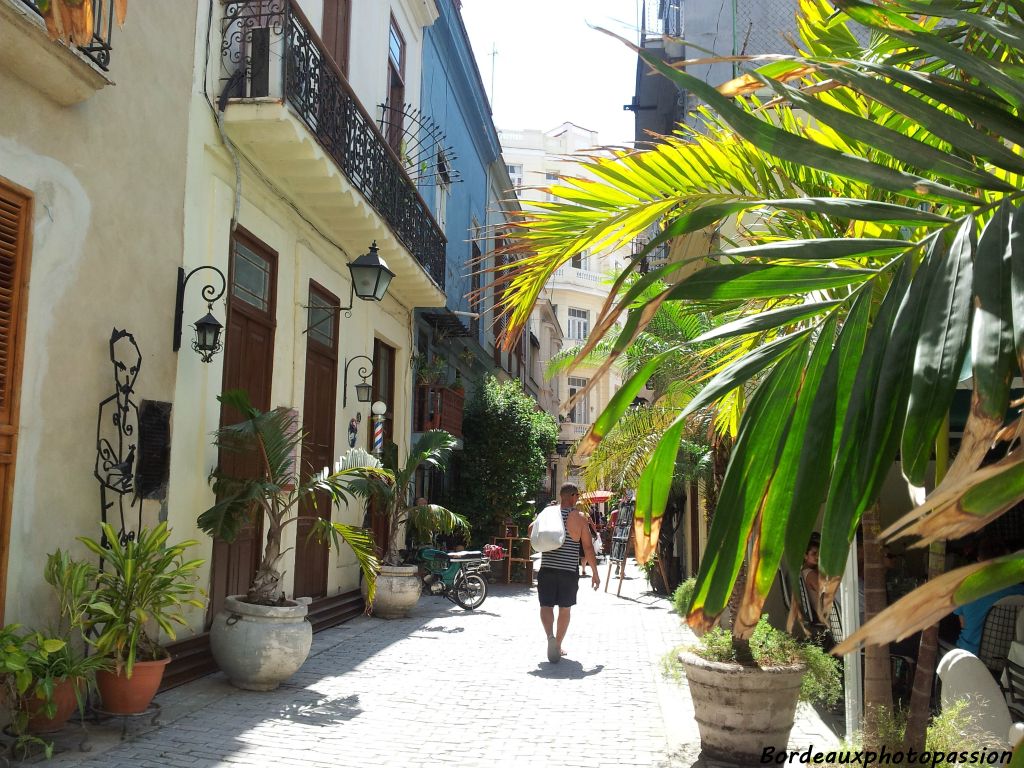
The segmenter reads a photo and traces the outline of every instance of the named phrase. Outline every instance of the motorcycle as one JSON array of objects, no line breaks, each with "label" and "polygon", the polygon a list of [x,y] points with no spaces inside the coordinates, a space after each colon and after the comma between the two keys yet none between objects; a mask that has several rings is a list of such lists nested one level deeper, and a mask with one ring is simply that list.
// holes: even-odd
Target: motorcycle
[{"label": "motorcycle", "polygon": [[422,577],[422,594],[442,596],[450,600],[466,610],[473,610],[483,603],[487,594],[487,583],[484,577],[490,570],[490,562],[480,551],[447,552],[428,546],[417,548],[410,559],[411,563],[422,567],[426,572]]}]

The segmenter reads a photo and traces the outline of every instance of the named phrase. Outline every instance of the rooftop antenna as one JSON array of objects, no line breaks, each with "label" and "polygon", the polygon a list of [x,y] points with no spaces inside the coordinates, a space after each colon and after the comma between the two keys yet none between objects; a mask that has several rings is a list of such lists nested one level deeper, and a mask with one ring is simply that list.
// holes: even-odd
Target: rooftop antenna
[{"label": "rooftop antenna", "polygon": [[492,60],[491,65],[491,81],[490,98],[492,111],[493,111],[495,100],[495,79],[496,57],[498,52],[494,43],[492,41],[492,52],[489,54]]}]

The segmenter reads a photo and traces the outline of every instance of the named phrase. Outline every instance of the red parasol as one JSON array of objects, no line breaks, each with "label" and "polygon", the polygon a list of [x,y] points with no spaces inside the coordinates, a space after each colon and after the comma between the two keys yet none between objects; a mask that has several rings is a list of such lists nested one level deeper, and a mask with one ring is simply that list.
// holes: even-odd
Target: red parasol
[{"label": "red parasol", "polygon": [[589,491],[581,494],[580,499],[590,503],[602,503],[606,502],[614,495],[613,492],[606,490],[597,490],[593,491]]}]

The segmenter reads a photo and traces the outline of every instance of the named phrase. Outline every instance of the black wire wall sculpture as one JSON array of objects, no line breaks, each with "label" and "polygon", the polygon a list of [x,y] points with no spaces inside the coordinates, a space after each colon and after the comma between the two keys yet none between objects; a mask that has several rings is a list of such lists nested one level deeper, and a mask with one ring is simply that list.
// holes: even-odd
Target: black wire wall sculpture
[{"label": "black wire wall sculpture", "polygon": [[[133,335],[129,331],[113,328],[109,343],[110,358],[113,369],[115,387],[114,394],[99,403],[97,424],[95,476],[100,484],[101,520],[117,528],[121,543],[134,540],[141,526],[142,496],[137,492],[135,480],[139,453],[139,409],[133,398],[135,385],[141,364],[141,353]],[[103,546],[109,545],[104,536]]]}]

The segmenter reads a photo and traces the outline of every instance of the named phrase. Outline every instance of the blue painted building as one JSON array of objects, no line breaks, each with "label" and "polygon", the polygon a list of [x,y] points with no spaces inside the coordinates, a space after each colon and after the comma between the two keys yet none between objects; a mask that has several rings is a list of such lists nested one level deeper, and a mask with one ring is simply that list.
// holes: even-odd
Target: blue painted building
[{"label": "blue painted building", "polygon": [[[447,237],[445,288],[448,305],[443,309],[419,309],[415,315],[415,340],[417,381],[413,433],[440,426],[461,437],[462,386],[467,394],[487,373],[524,379],[524,356],[521,351],[503,352],[495,347],[492,310],[494,295],[471,297],[490,281],[489,276],[472,274],[493,263],[494,227],[504,219],[504,210],[517,207],[486,94],[456,0],[435,0],[440,17],[426,30],[423,45],[418,145],[409,154],[415,163],[420,192]],[[417,490],[429,496],[428,482]]]}]

